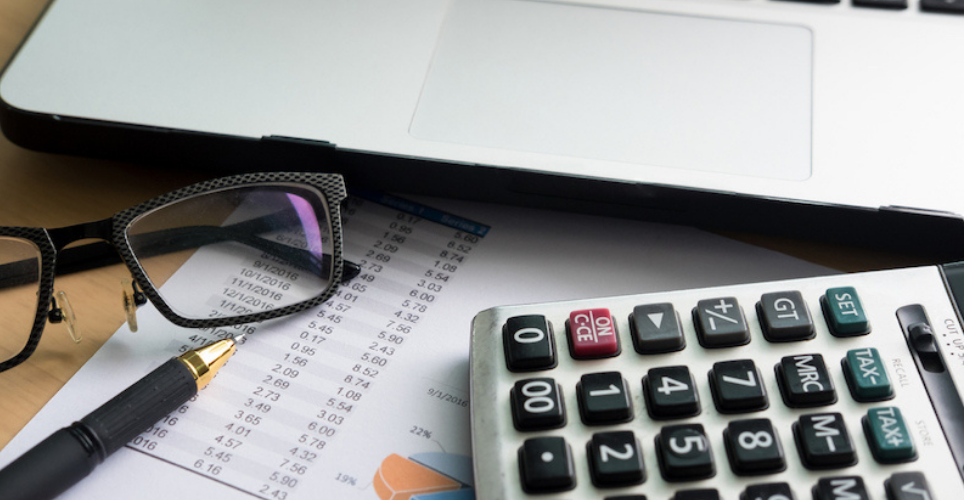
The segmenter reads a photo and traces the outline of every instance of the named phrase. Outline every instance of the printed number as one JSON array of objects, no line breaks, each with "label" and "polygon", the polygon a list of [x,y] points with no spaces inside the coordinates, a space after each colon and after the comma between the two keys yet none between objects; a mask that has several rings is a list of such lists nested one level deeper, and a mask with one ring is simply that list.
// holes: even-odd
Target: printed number
[{"label": "printed number", "polygon": [[750,431],[746,431],[739,434],[737,440],[742,449],[751,450],[761,447],[766,448],[773,445],[773,436],[769,433],[765,431],[752,432]]},{"label": "printed number", "polygon": [[542,341],[545,337],[545,333],[540,329],[532,327],[520,329],[514,333],[514,338],[517,343],[524,344],[534,343]]},{"label": "printed number", "polygon": [[613,384],[610,384],[607,389],[600,389],[589,391],[589,396],[593,397],[600,396],[604,396],[617,395],[621,394],[621,389]]},{"label": "printed number", "polygon": [[747,379],[742,379],[735,377],[725,375],[721,377],[723,382],[727,382],[732,384],[741,385],[749,387],[755,387],[757,386],[755,375],[753,371],[747,371]]},{"label": "printed number", "polygon": [[704,436],[686,436],[681,439],[678,437],[674,437],[670,439],[669,446],[674,453],[678,455],[684,455],[693,451],[694,447],[701,452],[706,450],[706,444]]},{"label": "printed number", "polygon": [[668,396],[677,391],[684,391],[689,390],[689,386],[685,383],[665,376],[661,378],[661,386],[656,390]]},{"label": "printed number", "polygon": [[624,446],[624,451],[620,452],[613,449],[605,445],[600,445],[600,457],[602,462],[608,462],[610,457],[612,457],[618,460],[628,460],[632,458],[634,454],[633,447],[627,442]]},{"label": "printed number", "polygon": [[522,394],[528,398],[523,404],[523,408],[530,413],[544,413],[554,410],[555,406],[554,400],[547,396],[552,393],[552,388],[550,384],[544,381],[536,381],[526,383],[521,390]]}]

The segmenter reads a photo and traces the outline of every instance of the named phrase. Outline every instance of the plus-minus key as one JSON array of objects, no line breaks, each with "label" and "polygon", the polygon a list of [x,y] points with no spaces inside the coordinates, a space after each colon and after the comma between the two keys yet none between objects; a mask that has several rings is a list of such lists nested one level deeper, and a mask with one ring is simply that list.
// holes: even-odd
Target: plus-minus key
[{"label": "plus-minus key", "polygon": [[573,358],[595,358],[610,357],[619,354],[620,350],[616,328],[610,311],[605,308],[572,311],[567,323],[568,337]]}]

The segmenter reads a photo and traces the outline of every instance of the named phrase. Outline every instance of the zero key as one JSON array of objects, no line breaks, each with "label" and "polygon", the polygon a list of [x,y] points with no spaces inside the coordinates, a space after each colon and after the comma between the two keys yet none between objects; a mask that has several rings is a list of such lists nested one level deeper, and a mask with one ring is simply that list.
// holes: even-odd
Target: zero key
[{"label": "zero key", "polygon": [[554,368],[557,364],[557,355],[551,325],[543,315],[527,315],[508,318],[503,328],[503,342],[507,366],[510,371],[519,372],[540,370]]}]

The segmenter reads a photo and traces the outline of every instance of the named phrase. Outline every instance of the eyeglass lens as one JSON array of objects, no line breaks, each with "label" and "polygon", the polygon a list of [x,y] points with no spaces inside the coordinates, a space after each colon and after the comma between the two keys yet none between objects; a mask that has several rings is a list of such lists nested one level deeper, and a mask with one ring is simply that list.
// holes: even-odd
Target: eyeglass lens
[{"label": "eyeglass lens", "polygon": [[0,269],[4,270],[0,280],[0,361],[8,360],[23,350],[29,340],[38,307],[40,287],[40,251],[34,243],[28,240],[2,236],[0,240]]},{"label": "eyeglass lens", "polygon": [[269,308],[280,308],[317,297],[328,288],[332,276],[331,223],[323,193],[305,186],[282,183],[268,183],[227,189],[198,195],[168,204],[135,218],[128,227],[127,236],[133,253],[167,305],[183,318],[200,319],[211,317],[212,305],[181,294],[166,293],[160,286],[191,257],[192,266],[243,268],[241,275],[227,278],[233,282],[214,283],[198,280],[197,287],[207,286],[215,296],[228,286],[241,292],[241,302],[251,306],[251,312],[260,312]]}]

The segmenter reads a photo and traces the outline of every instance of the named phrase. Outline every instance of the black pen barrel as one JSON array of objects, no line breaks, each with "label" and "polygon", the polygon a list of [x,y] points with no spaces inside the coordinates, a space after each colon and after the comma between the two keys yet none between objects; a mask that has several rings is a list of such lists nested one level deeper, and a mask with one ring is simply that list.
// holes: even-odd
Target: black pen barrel
[{"label": "black pen barrel", "polygon": [[111,454],[167,415],[176,410],[189,399],[197,393],[197,382],[190,369],[176,358],[172,358],[149,374],[79,421],[84,424],[91,430],[98,441],[97,446],[103,450],[105,456]]},{"label": "black pen barrel", "polygon": [[72,425],[56,432],[0,471],[0,500],[45,500],[55,497],[85,477],[108,456],[180,406],[198,392],[197,383],[192,371],[175,357],[165,363],[93,412]]},{"label": "black pen barrel", "polygon": [[102,460],[98,454],[77,433],[85,432],[79,428],[82,424],[76,423],[69,427],[61,429],[50,436],[0,471],[0,498],[11,500],[37,500],[54,498],[61,493],[88,475]]}]

